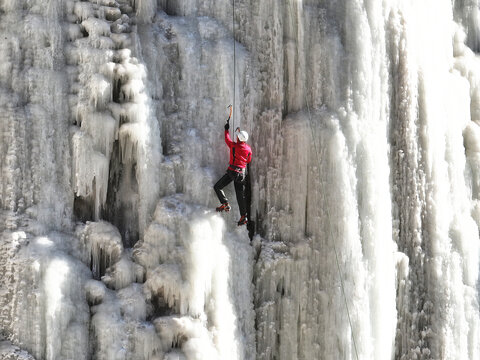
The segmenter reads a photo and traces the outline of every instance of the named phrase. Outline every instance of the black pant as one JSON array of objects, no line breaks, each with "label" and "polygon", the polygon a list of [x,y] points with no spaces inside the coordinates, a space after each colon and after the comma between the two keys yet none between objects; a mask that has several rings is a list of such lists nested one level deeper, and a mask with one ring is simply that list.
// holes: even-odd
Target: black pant
[{"label": "black pant", "polygon": [[221,190],[231,182],[234,181],[234,185],[238,204],[240,211],[240,215],[243,216],[247,214],[245,195],[245,173],[239,173],[232,170],[228,169],[225,175],[220,178],[214,186],[214,189],[219,199],[222,204],[227,203],[228,201],[223,190]]}]

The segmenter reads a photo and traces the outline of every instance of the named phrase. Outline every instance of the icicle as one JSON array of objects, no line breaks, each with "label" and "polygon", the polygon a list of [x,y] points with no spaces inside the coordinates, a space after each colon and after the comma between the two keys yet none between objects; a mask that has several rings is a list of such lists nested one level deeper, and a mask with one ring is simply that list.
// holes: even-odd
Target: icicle
[{"label": "icicle", "polygon": [[173,347],[180,347],[187,357],[198,357],[208,359],[219,359],[219,355],[216,350],[211,338],[210,334],[201,321],[190,317],[169,316],[155,319],[154,322],[157,333],[161,339],[163,351],[166,351]]},{"label": "icicle", "polygon": [[127,101],[134,101],[138,99],[136,98],[140,93],[140,92],[144,90],[144,85],[143,80],[139,79],[131,79],[122,86],[122,90],[124,94]]},{"label": "icicle", "polygon": [[74,190],[76,195],[86,198],[95,195],[94,199],[95,209],[95,219],[99,218],[100,207],[104,204],[106,200],[108,184],[109,164],[107,157],[99,152],[93,150],[93,141],[91,137],[83,131],[79,130],[72,136],[73,152]]},{"label": "icicle", "polygon": [[103,75],[99,74],[95,74],[90,77],[87,87],[88,86],[90,101],[96,108],[100,109],[104,109],[107,103],[109,103],[112,99],[112,94],[111,83]]},{"label": "icicle", "polygon": [[107,268],[106,274],[102,277],[102,281],[106,284],[111,288],[118,290],[124,288],[128,286],[134,282],[138,282],[142,283],[144,278],[144,268],[138,264],[133,262],[128,254],[124,253],[120,260],[111,266]]},{"label": "icicle", "polygon": [[105,36],[110,36],[111,32],[110,31],[110,25],[108,21],[107,21],[92,17],[90,17],[86,20],[82,21],[81,25],[83,26],[90,36],[94,37]]},{"label": "icicle", "polygon": [[187,288],[184,282],[180,266],[177,264],[162,264],[149,273],[147,273],[147,279],[144,290],[147,298],[149,300],[153,299],[153,297],[158,297],[164,300],[168,306],[181,314],[186,314],[188,309],[188,303],[186,302],[187,292]]},{"label": "icicle", "polygon": [[137,158],[138,142],[141,137],[142,125],[137,123],[126,123],[121,126],[119,132],[119,139],[121,148],[121,152],[122,156],[121,159],[123,164],[130,164],[134,162]]},{"label": "icicle", "polygon": [[85,289],[88,303],[91,306],[97,305],[101,303],[105,297],[106,293],[106,288],[104,283],[103,282],[91,279],[85,284]]},{"label": "icicle", "polygon": [[93,273],[98,280],[103,275],[104,275],[107,268],[119,261],[123,252],[123,246],[121,237],[117,228],[107,222],[102,221],[98,222],[87,222],[86,226],[82,229],[79,229],[79,237],[81,237],[83,242],[83,255],[86,263],[89,263]]},{"label": "icicle", "polygon": [[83,36],[80,25],[76,24],[68,24],[67,30],[67,34],[68,40],[72,42],[83,37]]},{"label": "icicle", "polygon": [[101,65],[100,69],[100,73],[107,78],[110,83],[113,83],[115,79],[115,71],[117,64],[113,62],[108,62],[106,63]]},{"label": "icicle", "polygon": [[76,1],[74,7],[73,12],[81,22],[82,22],[90,18],[93,18],[94,14],[93,7],[91,3],[89,2],[84,2]]},{"label": "icicle", "polygon": [[92,138],[92,145],[94,150],[102,153],[109,161],[112,151],[114,142],[117,138],[118,126],[118,122],[110,115],[106,113],[95,112],[85,116],[85,118],[82,122],[81,128],[89,134]]}]

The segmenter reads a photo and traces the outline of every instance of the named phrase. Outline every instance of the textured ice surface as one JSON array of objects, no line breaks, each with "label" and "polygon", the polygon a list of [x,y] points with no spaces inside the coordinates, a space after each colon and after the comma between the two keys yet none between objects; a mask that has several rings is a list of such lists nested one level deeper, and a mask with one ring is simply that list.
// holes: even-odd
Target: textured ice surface
[{"label": "textured ice surface", "polygon": [[0,355],[2,359],[7,360],[34,360],[34,357],[29,354],[25,351],[15,346],[14,346],[9,342],[0,338]]}]

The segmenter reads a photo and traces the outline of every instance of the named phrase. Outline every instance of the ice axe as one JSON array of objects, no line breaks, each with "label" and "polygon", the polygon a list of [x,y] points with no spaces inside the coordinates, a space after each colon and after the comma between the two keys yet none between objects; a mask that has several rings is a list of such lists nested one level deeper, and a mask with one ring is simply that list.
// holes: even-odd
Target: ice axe
[{"label": "ice axe", "polygon": [[232,115],[233,110],[233,106],[230,104],[227,108],[231,109],[230,110],[229,115],[227,120],[227,124],[228,123]]}]

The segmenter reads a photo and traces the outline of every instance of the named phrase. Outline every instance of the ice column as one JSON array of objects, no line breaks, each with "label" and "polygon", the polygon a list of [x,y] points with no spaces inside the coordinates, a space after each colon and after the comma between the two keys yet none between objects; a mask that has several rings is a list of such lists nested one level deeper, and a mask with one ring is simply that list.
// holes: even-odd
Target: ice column
[{"label": "ice column", "polygon": [[[222,359],[226,357],[234,359],[250,358],[252,354],[252,339],[248,332],[249,326],[253,326],[253,317],[249,287],[251,273],[245,265],[252,259],[244,237],[230,233],[227,239],[223,221],[219,217],[207,213],[200,207],[184,202],[183,196],[164,197],[158,204],[154,221],[147,230],[143,243],[137,245],[134,251],[134,259],[146,268],[145,295],[154,307],[154,323],[163,346],[163,351],[168,354],[175,350],[171,347],[179,347],[188,359],[195,355],[204,358]],[[230,254],[244,257],[233,261]]]},{"label": "ice column", "polygon": [[[71,129],[74,160],[74,178],[77,216],[95,221],[102,217],[102,208],[107,218],[119,226],[127,244],[132,245],[145,228],[148,214],[152,212],[158,195],[158,169],[161,158],[161,144],[157,120],[153,116],[148,91],[145,86],[147,74],[145,68],[133,54],[131,48],[134,41],[131,18],[133,9],[127,4],[98,4],[94,1],[69,3],[67,10],[71,23],[69,27],[71,39],[67,56],[70,78],[70,102],[74,110],[72,116],[77,126]],[[113,205],[105,209],[107,197]],[[120,221],[128,217],[130,221]]]}]

